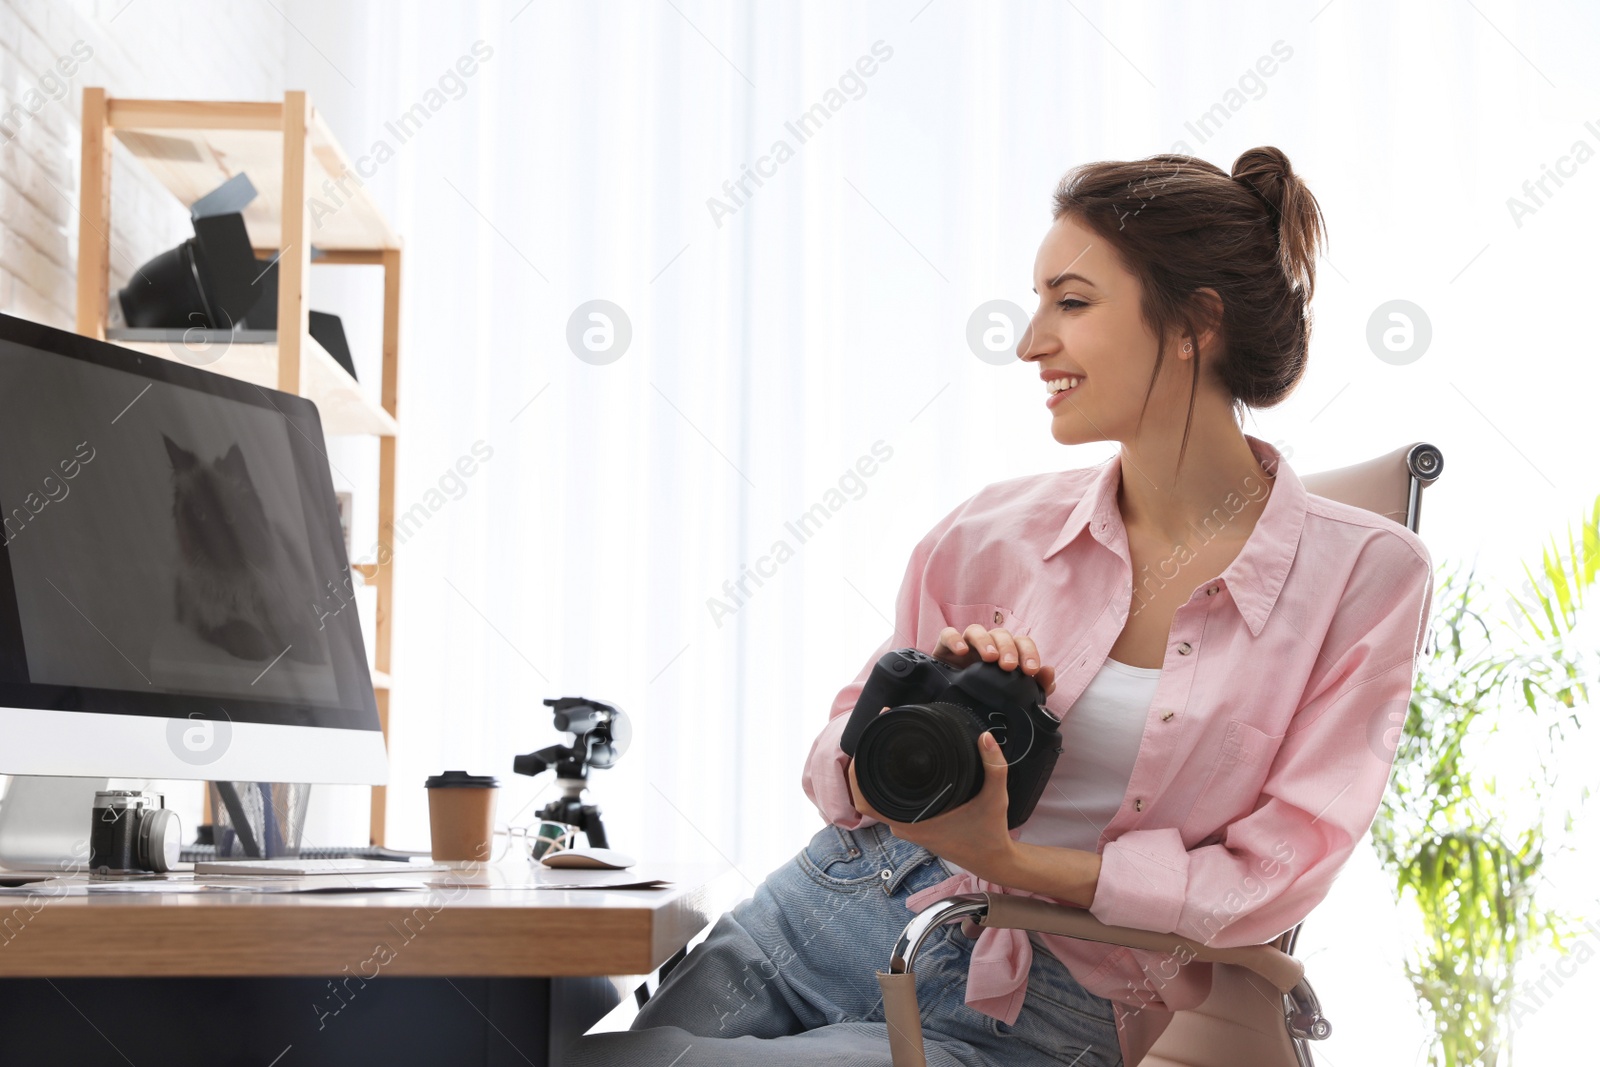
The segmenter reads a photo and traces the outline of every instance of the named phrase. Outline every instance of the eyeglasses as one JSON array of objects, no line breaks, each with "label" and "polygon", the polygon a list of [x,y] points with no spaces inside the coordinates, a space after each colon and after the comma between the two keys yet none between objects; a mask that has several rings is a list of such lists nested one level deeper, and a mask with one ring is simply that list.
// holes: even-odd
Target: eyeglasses
[{"label": "eyeglasses", "polygon": [[579,828],[573,825],[547,820],[542,820],[534,825],[515,827],[496,831],[496,835],[506,835],[509,839],[508,848],[516,847],[520,840],[522,850],[531,864],[538,862],[545,856],[575,847]]}]

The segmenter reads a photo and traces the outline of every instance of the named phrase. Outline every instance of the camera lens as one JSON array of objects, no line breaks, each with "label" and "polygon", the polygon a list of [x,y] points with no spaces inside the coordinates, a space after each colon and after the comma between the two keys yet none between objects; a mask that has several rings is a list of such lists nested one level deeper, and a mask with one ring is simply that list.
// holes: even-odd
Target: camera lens
[{"label": "camera lens", "polygon": [[936,702],[899,706],[874,718],[863,730],[857,746],[855,765],[857,782],[867,803],[893,821],[908,822],[930,818],[966,802],[982,790],[983,766],[977,742],[985,727],[971,710],[958,705]]}]

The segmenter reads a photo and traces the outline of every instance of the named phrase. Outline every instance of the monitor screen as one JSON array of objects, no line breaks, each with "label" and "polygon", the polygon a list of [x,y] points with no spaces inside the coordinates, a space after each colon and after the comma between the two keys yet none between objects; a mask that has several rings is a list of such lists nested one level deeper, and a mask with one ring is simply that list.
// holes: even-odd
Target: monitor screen
[{"label": "monitor screen", "polygon": [[321,428],[315,407],[306,400],[159,358],[9,318],[0,324],[0,509],[5,537],[0,559],[0,705],[12,708],[348,730],[378,730],[378,719]]}]

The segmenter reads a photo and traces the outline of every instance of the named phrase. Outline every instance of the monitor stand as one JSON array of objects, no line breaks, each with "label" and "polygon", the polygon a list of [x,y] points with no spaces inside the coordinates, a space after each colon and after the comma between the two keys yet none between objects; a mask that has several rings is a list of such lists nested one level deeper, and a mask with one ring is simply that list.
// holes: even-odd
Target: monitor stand
[{"label": "monitor stand", "polygon": [[107,778],[39,776],[13,776],[0,804],[0,867],[17,870],[75,871],[87,869],[92,812],[96,793],[107,788]]}]

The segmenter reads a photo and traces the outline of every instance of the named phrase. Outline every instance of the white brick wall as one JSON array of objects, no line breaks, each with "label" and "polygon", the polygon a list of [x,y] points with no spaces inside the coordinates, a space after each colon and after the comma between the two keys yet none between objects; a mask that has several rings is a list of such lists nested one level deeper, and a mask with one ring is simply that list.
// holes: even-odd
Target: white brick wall
[{"label": "white brick wall", "polygon": [[[279,100],[284,89],[286,34],[292,32],[272,5],[200,3],[181,0],[0,0],[0,311],[68,329],[73,328],[78,222],[81,93],[84,86],[102,86],[115,97]],[[120,286],[139,264],[192,234],[183,206],[119,147],[113,152],[111,270],[113,288]],[[46,98],[41,108],[19,122],[17,106],[26,117],[30,90]],[[54,65],[64,55],[78,65],[71,78],[61,78]]]}]

